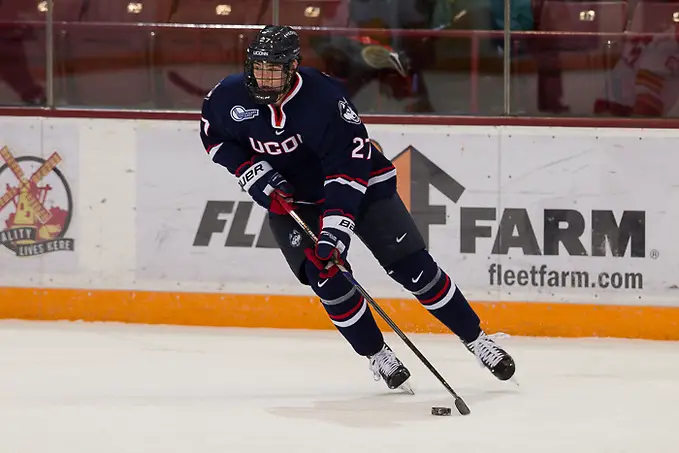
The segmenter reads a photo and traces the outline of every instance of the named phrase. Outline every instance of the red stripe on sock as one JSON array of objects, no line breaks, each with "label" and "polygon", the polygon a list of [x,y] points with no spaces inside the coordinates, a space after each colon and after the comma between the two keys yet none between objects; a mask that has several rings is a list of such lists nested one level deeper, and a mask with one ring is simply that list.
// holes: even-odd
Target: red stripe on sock
[{"label": "red stripe on sock", "polygon": [[360,297],[358,304],[346,313],[339,315],[329,315],[332,320],[341,321],[345,320],[349,318],[355,314],[360,308],[364,302],[363,297]]},{"label": "red stripe on sock", "polygon": [[446,275],[446,281],[443,288],[432,298],[425,300],[420,301],[422,304],[427,305],[435,303],[442,299],[447,293],[451,286],[451,281],[447,274]]}]

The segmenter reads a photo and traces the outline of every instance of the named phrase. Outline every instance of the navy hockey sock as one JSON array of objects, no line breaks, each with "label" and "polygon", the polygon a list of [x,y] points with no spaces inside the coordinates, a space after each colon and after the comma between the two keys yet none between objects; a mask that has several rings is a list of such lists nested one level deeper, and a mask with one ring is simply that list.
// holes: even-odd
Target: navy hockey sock
[{"label": "navy hockey sock", "polygon": [[359,355],[370,356],[380,351],[384,344],[383,336],[374,319],[367,303],[357,290],[339,273],[328,279],[319,278],[319,270],[307,260],[305,270],[312,288],[321,301],[332,322]]},{"label": "navy hockey sock", "polygon": [[462,293],[452,280],[435,262],[429,253],[425,250],[421,250],[387,268],[388,274],[416,297],[426,309],[453,332],[463,340],[468,342],[476,339],[480,332],[480,320]]}]

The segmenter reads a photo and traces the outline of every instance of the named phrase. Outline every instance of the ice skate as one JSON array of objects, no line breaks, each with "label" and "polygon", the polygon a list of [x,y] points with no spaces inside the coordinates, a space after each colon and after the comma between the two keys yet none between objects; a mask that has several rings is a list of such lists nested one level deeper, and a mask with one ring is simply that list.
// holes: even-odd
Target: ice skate
[{"label": "ice skate", "polygon": [[488,335],[482,331],[476,340],[468,343],[463,341],[467,349],[475,355],[481,364],[485,367],[497,378],[503,381],[510,380],[513,376],[515,372],[515,364],[513,358],[503,349],[495,343],[492,335]]},{"label": "ice skate", "polygon": [[376,382],[382,378],[390,389],[394,389],[398,388],[413,395],[414,393],[408,381],[410,374],[408,370],[396,356],[386,343],[385,343],[382,349],[377,353],[369,358],[370,362],[370,369],[373,371]]}]

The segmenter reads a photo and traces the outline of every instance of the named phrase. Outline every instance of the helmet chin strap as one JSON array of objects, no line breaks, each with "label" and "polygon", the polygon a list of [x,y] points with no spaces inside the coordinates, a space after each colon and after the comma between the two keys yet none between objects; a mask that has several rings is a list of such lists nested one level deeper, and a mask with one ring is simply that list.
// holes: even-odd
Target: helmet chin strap
[{"label": "helmet chin strap", "polygon": [[[264,102],[260,101],[257,103],[268,105],[274,105],[281,101],[286,95],[289,91],[290,90],[286,90],[286,91],[279,93],[275,99],[268,99]],[[265,90],[264,92],[260,91],[258,94],[262,97],[266,96],[268,98],[273,95],[276,94],[272,92],[270,96]]]}]

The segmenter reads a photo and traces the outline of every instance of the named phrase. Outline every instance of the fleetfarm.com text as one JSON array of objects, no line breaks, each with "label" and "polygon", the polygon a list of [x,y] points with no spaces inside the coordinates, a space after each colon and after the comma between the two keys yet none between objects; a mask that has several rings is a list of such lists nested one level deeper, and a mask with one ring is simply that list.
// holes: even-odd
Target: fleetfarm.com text
[{"label": "fleetfarm.com text", "polygon": [[491,264],[488,268],[490,286],[518,286],[551,287],[592,288],[633,289],[643,289],[643,274],[636,272],[606,272],[592,273],[580,270],[559,270],[549,269],[547,265],[533,266],[528,269],[512,269],[499,264]]}]

